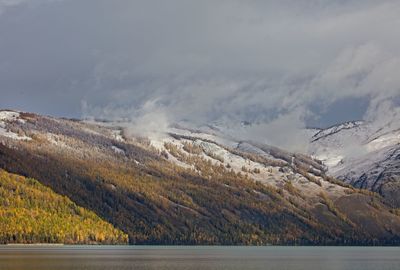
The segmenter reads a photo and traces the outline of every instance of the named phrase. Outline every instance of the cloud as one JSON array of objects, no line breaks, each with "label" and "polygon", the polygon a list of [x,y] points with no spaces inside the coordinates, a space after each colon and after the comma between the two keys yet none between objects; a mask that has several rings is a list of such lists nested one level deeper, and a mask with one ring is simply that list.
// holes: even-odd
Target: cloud
[{"label": "cloud", "polygon": [[[47,1],[28,7],[20,1],[0,1],[0,9],[14,4],[13,13],[4,12],[0,18],[0,106],[13,107],[55,115],[92,117],[114,119],[129,119],[144,130],[146,122],[151,126],[164,126],[166,122],[186,120],[196,123],[251,121],[255,126],[247,136],[253,138],[257,136],[273,144],[299,145],[297,135],[291,138],[280,135],[297,134],[297,130],[320,118],[324,126],[359,117],[345,100],[361,100],[365,120],[383,112],[379,108],[400,95],[398,71],[400,67],[399,1],[352,0],[348,1],[290,1],[207,1],[133,1],[125,0]],[[347,111],[335,116],[335,107]],[[321,117],[326,112],[332,117]]]},{"label": "cloud", "polygon": [[57,1],[64,1],[62,0],[34,0],[36,1],[28,0],[0,0],[0,15],[6,11],[6,10],[11,8],[15,8],[19,6],[24,4],[37,5],[48,2]]},{"label": "cloud", "polygon": [[0,15],[8,8],[22,4],[22,3],[28,1],[26,0],[0,0]]}]

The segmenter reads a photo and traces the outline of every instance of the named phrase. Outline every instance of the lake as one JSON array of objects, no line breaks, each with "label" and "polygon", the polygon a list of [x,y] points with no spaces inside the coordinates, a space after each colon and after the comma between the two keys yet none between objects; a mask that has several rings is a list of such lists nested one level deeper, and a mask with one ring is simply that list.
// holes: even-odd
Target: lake
[{"label": "lake", "polygon": [[141,270],[149,269],[166,270],[200,270],[204,269],[235,270],[253,269],[274,270],[284,270],[288,269],[305,270],[315,269],[332,270],[340,269],[351,270],[385,270],[400,269],[400,248],[394,247],[224,247],[150,246],[0,246],[0,270],[25,270],[29,269],[52,270],[112,270],[116,269],[126,270],[130,269]]}]

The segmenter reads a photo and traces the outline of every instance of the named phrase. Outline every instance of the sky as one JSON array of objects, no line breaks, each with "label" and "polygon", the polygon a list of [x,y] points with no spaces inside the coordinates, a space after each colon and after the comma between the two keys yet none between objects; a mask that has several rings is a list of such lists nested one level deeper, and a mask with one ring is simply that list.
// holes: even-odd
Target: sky
[{"label": "sky", "polygon": [[173,122],[186,121],[199,124],[210,123],[236,123],[247,121],[267,128],[261,132],[271,143],[282,144],[282,133],[292,134],[305,127],[325,127],[346,121],[362,119],[372,121],[398,110],[400,103],[400,0],[281,0],[277,1],[237,0],[158,0],[0,0],[0,107],[33,112],[49,115],[78,118],[125,119],[144,129],[146,125],[160,129]]}]

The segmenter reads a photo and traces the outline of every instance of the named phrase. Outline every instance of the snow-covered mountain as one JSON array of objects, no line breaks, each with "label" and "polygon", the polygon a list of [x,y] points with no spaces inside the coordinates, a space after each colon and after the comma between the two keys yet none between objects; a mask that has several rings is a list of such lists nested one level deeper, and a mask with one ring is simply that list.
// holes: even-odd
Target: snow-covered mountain
[{"label": "snow-covered mountain", "polygon": [[[318,128],[311,128],[303,130],[296,130],[297,134],[291,134],[286,142],[297,141],[304,145],[298,152],[303,152],[320,161],[326,166],[327,174],[335,177],[353,186],[378,192],[385,197],[387,201],[396,207],[400,207],[400,119],[395,116],[384,120],[371,122],[363,121],[350,121],[322,129]],[[243,138],[254,136],[254,141],[268,141],[268,136],[262,137],[265,131],[272,128],[266,124],[254,123],[234,123],[228,122],[215,123],[199,128],[213,134],[218,137]],[[283,139],[286,134],[282,134]]]},{"label": "snow-covered mountain", "polygon": [[328,168],[328,173],[356,187],[363,188],[379,192],[391,203],[396,206],[400,206],[400,119],[394,119],[384,124],[365,122],[361,121],[344,123],[330,128],[317,131],[310,137],[309,154],[322,161]]},{"label": "snow-covered mountain", "polygon": [[307,155],[287,151],[262,143],[246,140],[237,140],[220,127],[210,126],[192,126],[188,123],[179,123],[161,131],[148,132],[129,122],[84,121],[50,117],[14,111],[0,111],[0,168],[13,173],[34,178],[58,193],[67,196],[78,205],[86,207],[129,235],[129,243],[186,244],[350,244],[398,243],[400,238],[400,214],[387,205],[375,194],[354,188],[326,175],[326,167],[319,161]]}]

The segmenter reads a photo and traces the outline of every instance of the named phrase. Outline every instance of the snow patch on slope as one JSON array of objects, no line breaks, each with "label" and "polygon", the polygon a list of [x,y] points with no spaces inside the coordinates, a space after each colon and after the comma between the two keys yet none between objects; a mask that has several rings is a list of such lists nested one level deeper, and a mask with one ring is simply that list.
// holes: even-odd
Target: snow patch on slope
[{"label": "snow patch on slope", "polygon": [[400,131],[397,132],[392,134],[387,134],[377,138],[373,140],[366,144],[366,149],[370,152],[376,151],[384,148],[390,146],[395,145],[400,143]]},{"label": "snow patch on slope", "polygon": [[117,154],[123,154],[121,155],[125,154],[125,151],[122,149],[118,147],[113,145],[112,147],[111,145],[112,150]]},{"label": "snow patch on slope", "polygon": [[15,121],[20,118],[20,114],[19,112],[9,111],[0,111],[0,120],[2,121],[6,121],[10,122]]},{"label": "snow patch on slope", "polygon": [[115,140],[120,141],[118,142],[123,142],[125,141],[122,135],[122,130],[118,129],[116,130],[112,130],[112,134]]},{"label": "snow patch on slope", "polygon": [[20,114],[19,112],[9,111],[0,111],[0,136],[6,137],[15,140],[21,140],[28,141],[33,139],[31,138],[23,135],[23,136],[20,135],[11,131],[7,128],[8,123],[11,123],[17,121],[21,123],[25,123],[25,120],[21,119],[20,118]]}]

